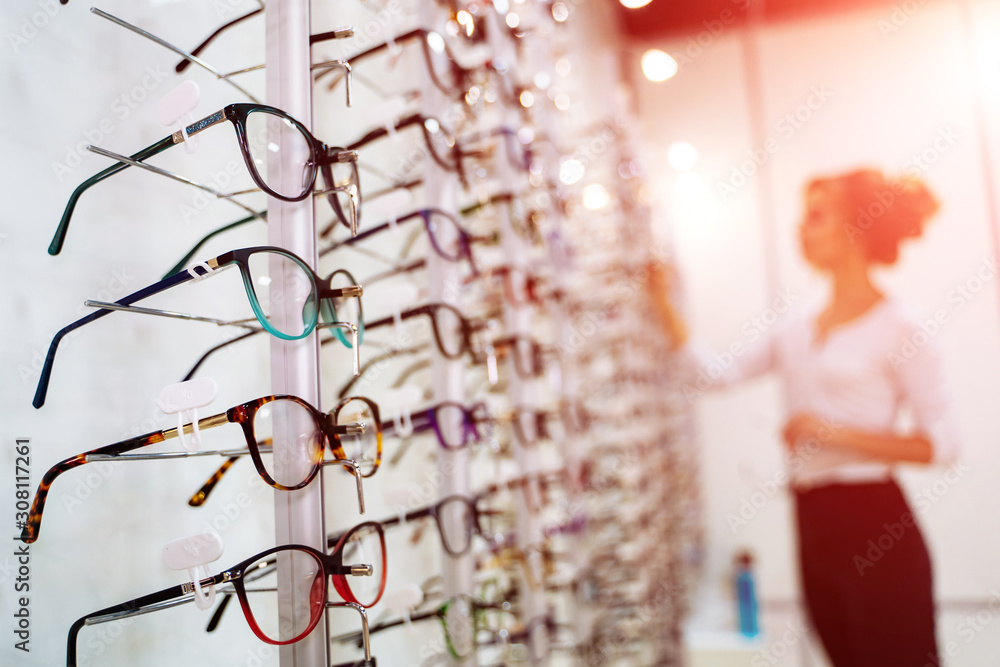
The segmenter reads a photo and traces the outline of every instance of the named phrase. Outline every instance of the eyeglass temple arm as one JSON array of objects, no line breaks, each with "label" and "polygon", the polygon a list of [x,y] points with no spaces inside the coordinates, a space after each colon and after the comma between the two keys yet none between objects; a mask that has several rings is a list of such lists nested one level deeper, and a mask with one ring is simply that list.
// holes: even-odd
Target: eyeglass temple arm
[{"label": "eyeglass temple arm", "polygon": [[231,456],[214,472],[206,482],[188,501],[188,506],[197,507],[203,505],[205,501],[222,477],[229,469],[233,464],[240,460],[241,456]]},{"label": "eyeglass temple arm", "polygon": [[422,258],[413,261],[407,264],[400,265],[393,268],[373,275],[365,279],[364,283],[369,286],[375,283],[403,274],[412,272],[426,267],[427,262],[426,258]]},{"label": "eyeglass temple arm", "polygon": [[[158,431],[129,439],[82,453],[64,460],[50,468],[42,477],[28,516],[28,520],[23,527],[20,539],[26,543],[32,543],[38,539],[43,512],[48,493],[56,478],[62,474],[92,461],[115,458],[124,453],[161,442],[178,435],[177,427]],[[210,428],[229,422],[227,412],[198,420],[199,428]],[[193,432],[192,424],[184,424],[184,431],[188,433]]]},{"label": "eyeglass temple arm", "polygon": [[[348,61],[339,59],[333,59],[311,64],[310,71],[321,70],[328,70],[337,68],[341,68],[345,70],[346,86],[346,107],[352,107],[352,86],[353,74],[351,65]],[[264,70],[267,65],[261,64],[224,73],[220,73],[218,77],[231,83],[231,78],[238,75],[256,71]],[[341,31],[348,31],[349,35],[342,36],[349,36],[353,35],[353,29],[348,28]],[[334,33],[323,33],[326,34],[333,34],[339,31],[334,31]]]},{"label": "eyeglass temple arm", "polygon": [[[334,637],[331,637],[331,642],[343,643],[355,643],[358,648],[362,648],[364,640],[362,632],[355,632]],[[403,625],[407,623],[407,619],[400,618],[376,624],[369,629],[369,633],[372,634]],[[439,610],[433,610],[429,611],[414,613],[408,617],[409,622],[418,622],[439,617]]]},{"label": "eyeglass temple arm", "polygon": [[[130,158],[99,147],[89,145],[87,150],[118,161],[130,166],[134,166],[197,188],[218,198],[227,200],[250,214],[251,217],[266,219],[259,212],[233,198],[237,195],[256,191],[257,187],[250,190],[232,193],[224,193],[208,186],[171,171]],[[183,141],[178,132],[172,137],[178,142]],[[189,132],[188,136],[194,133]]]},{"label": "eyeglass temple arm", "polygon": [[[322,323],[317,325],[317,329],[326,328],[334,328],[343,329],[349,331],[351,335],[352,346],[351,344],[353,362],[353,374],[356,378],[360,373],[360,368],[358,327],[351,323],[347,322],[334,322],[332,323]],[[364,324],[366,329],[368,324]],[[335,338],[330,340],[337,340]]]},{"label": "eyeglass temple arm", "polygon": [[[356,382],[365,375],[369,369],[377,364],[399,355],[406,354],[415,354],[423,351],[429,347],[426,343],[412,348],[400,348],[375,357],[368,361],[362,369],[360,374],[353,376],[338,392],[337,397],[342,399],[348,394]],[[321,342],[322,346],[336,339],[332,338]]]},{"label": "eyeglass temple arm", "polygon": [[[72,216],[80,196],[91,187],[112,175],[131,165],[120,162],[107,168],[83,182],[73,191],[65,208],[58,227],[48,249],[50,255],[57,255],[61,252]],[[158,142],[134,154],[130,157],[137,161],[146,159],[160,153],[174,145],[172,137],[166,137]]]},{"label": "eyeglass temple arm", "polygon": [[460,210],[460,215],[464,217],[472,214],[488,206],[501,202],[509,203],[517,196],[511,192],[500,192],[492,195],[487,199],[468,206]]},{"label": "eyeglass temple arm", "polygon": [[[230,468],[244,456],[250,453],[248,449],[246,452],[233,453],[233,455],[229,456],[188,501],[188,505],[194,507],[202,506],[210,494],[218,483]],[[267,439],[257,442],[258,447],[271,445],[271,439]]]},{"label": "eyeglass temple arm", "polygon": [[[394,225],[389,222],[384,222],[363,232],[357,234],[342,241],[337,242],[321,251],[321,256],[329,253],[345,245],[351,246],[359,241],[390,228]],[[395,219],[395,224],[407,222],[418,217],[429,216],[433,214],[438,214],[450,218],[455,227],[468,238],[469,236],[468,232],[449,214],[441,209],[433,208],[424,208],[409,213]]]},{"label": "eyeglass temple arm", "polygon": [[[237,337],[214,346],[204,353],[184,377],[181,381],[186,381],[192,378],[203,363],[215,352],[245,339],[264,332],[264,329],[254,328],[254,329]],[[338,340],[335,336],[321,341],[322,345]],[[332,325],[321,324],[318,328],[327,328]],[[354,377],[358,377],[356,373]]]},{"label": "eyeglass temple arm", "polygon": [[191,379],[203,363],[215,352],[228,346],[258,334],[263,333],[264,329],[255,329],[230,340],[226,341],[211,348],[207,352],[203,354],[195,364],[184,377],[181,381],[186,381]]},{"label": "eyeglass temple arm", "polygon": [[[398,190],[410,190],[419,186],[423,183],[422,179],[413,179],[396,183],[392,186],[367,194],[365,200],[367,203]],[[319,232],[318,236],[321,238],[328,236],[333,230],[339,227],[340,223],[339,218],[334,218],[328,225]],[[367,165],[358,161],[358,169],[372,169]],[[391,180],[389,176],[383,175],[384,178]],[[326,252],[320,252],[322,256]]]},{"label": "eyeglass temple arm", "polygon": [[[430,410],[422,410],[420,411],[411,413],[410,420],[412,425],[413,433],[415,433],[427,430],[432,426]],[[395,435],[395,423],[392,419],[379,424],[384,435],[389,434]]]},{"label": "eyeglass temple arm", "polygon": [[266,221],[267,215],[267,211],[259,211],[254,215],[250,215],[216,229],[210,232],[199,240],[171,269],[166,272],[165,277],[177,272],[183,270],[185,266],[202,247],[210,240],[220,234],[258,219]]},{"label": "eyeglass temple arm", "polygon": [[[74,622],[69,631],[67,646],[67,667],[77,667],[77,641],[80,630],[85,626],[94,625],[137,616],[185,604],[194,600],[192,583],[185,583],[117,605],[94,612]],[[203,580],[199,583],[203,586],[218,584],[229,580],[229,573],[226,572]]]},{"label": "eyeglass temple arm", "polygon": [[219,71],[195,55],[185,51],[173,44],[162,39],[151,33],[95,7],[91,7],[91,12],[158,44],[204,69],[233,87],[256,104],[263,104],[260,100],[238,84],[227,78]]},{"label": "eyeglass temple arm", "polygon": [[[316,70],[331,71],[339,68],[345,70],[345,89],[346,107],[352,107],[353,72],[351,63],[346,60],[338,60],[329,60],[311,65],[310,70]],[[353,36],[353,29],[351,33]]]},{"label": "eyeglass temple arm", "polygon": [[85,300],[84,306],[106,309],[177,319],[210,323],[220,326],[238,326],[251,329],[255,334],[259,329],[248,323],[257,319],[228,321],[185,313],[135,306],[127,306],[114,303],[92,300]]},{"label": "eyeglass temple arm", "polygon": [[[365,656],[363,661],[353,661],[348,663],[344,663],[344,665],[370,664],[374,667],[375,662],[371,654],[370,643],[370,634],[367,614],[367,610],[359,604],[350,602],[327,602],[325,606],[327,610],[334,608],[351,608],[355,610],[360,614],[362,623],[362,630],[361,634],[363,642],[364,654]],[[338,667],[344,666],[334,666]]]},{"label": "eyeglass temple arm", "polygon": [[[350,246],[357,242],[369,237],[393,226],[391,222],[385,222],[361,232],[342,241],[337,242],[324,249],[321,254],[324,255],[346,245]],[[410,220],[421,215],[422,210],[407,214],[396,219],[394,223],[399,224]]]},{"label": "eyeglass temple arm", "polygon": [[[387,49],[391,43],[397,43],[407,41],[418,35],[423,35],[427,32],[422,29],[416,29],[394,38],[392,42],[384,42],[359,53],[347,59],[352,65],[370,56]],[[324,72],[314,76],[314,82],[317,82],[328,74],[328,72]],[[330,85],[330,89],[336,86],[340,79],[334,79]]]},{"label": "eyeglass temple arm", "polygon": [[[389,130],[384,126],[371,130],[360,139],[353,143],[347,146],[347,150],[357,150],[376,140],[389,135]],[[393,129],[398,131],[417,124],[428,119],[418,112],[397,120],[392,123]]]},{"label": "eyeglass temple arm", "polygon": [[[79,328],[111,313],[113,309],[101,309],[74,322],[57,332],[51,343],[45,359],[32,405],[37,409],[44,405],[55,356],[60,342],[66,335]],[[206,263],[210,270],[200,265],[186,271],[179,272],[143,289],[118,300],[115,304],[121,306],[128,306],[135,302],[162,292],[175,286],[205,275],[212,269],[218,268],[218,258],[213,258]]]},{"label": "eyeglass temple arm", "polygon": [[[227,29],[245,20],[261,13],[265,10],[261,7],[242,16],[236,18],[222,25],[212,33],[200,44],[190,51],[191,55],[197,56],[213,41]],[[175,66],[175,72],[180,74],[192,63],[186,56]]]},{"label": "eyeglass temple arm", "polygon": [[379,522],[383,528],[394,526],[406,522],[414,521],[432,515],[432,510],[437,507],[440,503],[435,504],[412,510],[404,515],[402,522],[398,515],[388,518]]},{"label": "eyeglass temple arm", "polygon": [[[424,306],[420,306],[400,313],[400,320],[406,320],[418,316],[426,314],[430,315],[430,313]],[[388,316],[372,322],[365,323],[366,329],[368,330],[385,326],[392,324],[395,320],[395,316]]]}]

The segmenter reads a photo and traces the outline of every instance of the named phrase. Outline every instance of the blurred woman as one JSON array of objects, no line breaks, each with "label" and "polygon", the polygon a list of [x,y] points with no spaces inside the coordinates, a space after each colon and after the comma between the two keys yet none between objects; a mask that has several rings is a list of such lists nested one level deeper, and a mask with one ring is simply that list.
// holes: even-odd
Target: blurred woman
[{"label": "blurred woman", "polygon": [[[895,264],[902,240],[919,236],[939,205],[924,184],[910,179],[889,180],[878,170],[860,170],[807,183],[803,217],[799,230],[801,253],[810,265],[830,279],[831,291],[825,302],[793,307],[758,342],[721,372],[706,373],[713,355],[689,337],[685,324],[673,304],[666,274],[654,267],[650,284],[668,334],[700,388],[727,386],[774,370],[784,379],[788,419],[781,434],[788,451],[788,475],[795,500],[801,584],[808,615],[835,667],[937,667],[939,661],[936,643],[931,560],[918,524],[893,476],[896,464],[950,462],[957,457],[958,439],[954,415],[939,353],[916,317],[872,282],[872,267]],[[911,411],[914,428],[908,434],[897,431],[897,418],[903,405]]]}]

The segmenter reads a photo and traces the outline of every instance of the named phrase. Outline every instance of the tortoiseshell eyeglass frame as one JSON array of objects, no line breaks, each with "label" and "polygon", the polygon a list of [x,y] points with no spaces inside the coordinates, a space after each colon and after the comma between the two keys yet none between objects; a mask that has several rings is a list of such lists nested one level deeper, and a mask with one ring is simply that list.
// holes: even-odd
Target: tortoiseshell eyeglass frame
[{"label": "tortoiseshell eyeglass frame", "polygon": [[[331,412],[325,415],[317,410],[314,414],[322,415],[326,418],[332,418],[334,429],[346,429],[349,425],[337,425],[337,420],[341,411],[353,401],[361,401],[365,403],[372,413],[376,439],[376,458],[372,469],[367,472],[358,472],[358,477],[365,478],[373,476],[378,470],[381,464],[383,432],[379,408],[375,402],[367,398],[358,396],[343,397]],[[216,470],[189,500],[188,504],[194,508],[203,505],[214,488],[231,467],[246,454],[239,453],[231,456]],[[335,455],[335,460],[342,461],[348,460],[342,448],[337,433],[337,445],[335,450],[331,444],[331,450]],[[346,470],[353,473],[353,469],[348,466],[344,466]],[[258,459],[254,458],[255,467],[258,465]],[[311,473],[314,477],[318,468]]]},{"label": "tortoiseshell eyeglass frame", "polygon": [[[274,395],[259,398],[231,408],[225,412],[200,419],[197,427],[202,430],[230,423],[241,424],[247,445],[247,452],[251,457],[259,475],[270,487],[287,491],[304,488],[314,479],[321,468],[326,447],[330,449],[336,461],[348,461],[340,440],[340,435],[349,433],[357,427],[353,424],[337,425],[337,418],[341,409],[351,401],[358,400],[365,402],[372,411],[376,428],[376,459],[371,471],[363,476],[372,476],[381,464],[382,438],[378,405],[369,399],[361,397],[350,397],[342,400],[328,413],[323,413],[299,397],[291,395]],[[278,400],[291,401],[305,408],[314,418],[317,430],[325,436],[325,442],[313,452],[312,466],[304,481],[290,486],[277,483],[268,472],[261,457],[261,447],[270,447],[270,442],[258,443],[254,430],[254,416],[264,406]],[[26,543],[33,543],[38,539],[45,502],[52,484],[61,474],[90,462],[116,459],[129,452],[180,436],[180,431],[176,427],[139,436],[73,456],[51,467],[41,479],[26,521],[22,527],[20,539]],[[177,458],[215,454],[230,455],[208,482],[212,487],[232,464],[231,460],[239,458],[245,453],[235,449],[230,452],[181,452],[163,454],[163,458]],[[191,423],[183,425],[184,434],[194,432]]]}]

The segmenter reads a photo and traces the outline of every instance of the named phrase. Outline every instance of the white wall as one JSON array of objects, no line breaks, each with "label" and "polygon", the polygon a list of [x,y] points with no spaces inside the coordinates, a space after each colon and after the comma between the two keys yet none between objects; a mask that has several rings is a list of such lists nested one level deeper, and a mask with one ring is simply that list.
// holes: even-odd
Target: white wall
[{"label": "white wall", "polygon": [[[934,555],[936,595],[946,610],[938,616],[941,643],[954,642],[950,665],[986,665],[1000,643],[1000,624],[987,624],[975,632],[963,619],[978,612],[1000,580],[993,566],[1000,555],[1000,542],[992,519],[1000,505],[1000,492],[995,485],[999,351],[996,270],[986,268],[988,278],[973,298],[960,304],[953,291],[974,277],[997,254],[996,229],[989,202],[997,184],[999,70],[996,43],[1000,6],[992,2],[971,2],[974,31],[964,21],[965,3],[929,2],[900,5],[832,17],[767,26],[757,32],[760,92],[748,85],[745,33],[729,25],[717,37],[703,32],[700,49],[686,37],[655,46],[689,56],[678,75],[663,84],[642,83],[638,95],[661,215],[661,235],[674,241],[683,273],[692,328],[720,350],[735,342],[750,342],[744,326],[763,314],[780,290],[791,290],[797,306],[825,295],[825,286],[804,263],[795,245],[803,185],[809,178],[871,165],[895,174],[915,167],[944,204],[923,238],[905,248],[897,265],[879,276],[880,285],[927,317],[944,308],[948,319],[933,339],[943,350],[964,436],[962,462],[968,468],[954,484],[945,483],[943,469],[907,469],[902,476]],[[707,574],[702,591],[701,627],[724,627],[729,618],[728,568],[735,550],[748,546],[758,555],[759,594],[767,600],[795,598],[797,586],[790,504],[785,492],[768,501],[746,525],[732,529],[726,520],[781,466],[778,432],[785,418],[778,381],[772,378],[701,399],[698,404],[709,551]],[[685,140],[698,148],[701,160],[694,169],[703,187],[676,192],[677,174],[665,160],[668,144]],[[745,184],[726,194],[719,188],[770,137],[775,141],[761,169],[749,164]],[[780,664],[804,664],[794,650]],[[786,617],[779,613],[766,620],[780,628]],[[926,169],[911,160],[927,151]],[[801,120],[792,123],[786,116],[798,112]],[[770,660],[770,645],[758,656]]]}]

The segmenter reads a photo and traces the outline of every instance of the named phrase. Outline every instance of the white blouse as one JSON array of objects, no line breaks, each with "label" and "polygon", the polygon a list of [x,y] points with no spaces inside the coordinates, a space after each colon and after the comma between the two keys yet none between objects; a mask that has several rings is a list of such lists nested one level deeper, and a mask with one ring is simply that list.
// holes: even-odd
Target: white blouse
[{"label": "white blouse", "polygon": [[[686,382],[699,390],[722,387],[753,378],[769,371],[777,371],[784,380],[788,417],[802,413],[829,420],[832,426],[879,433],[896,433],[899,410],[905,405],[911,409],[914,430],[929,439],[933,447],[935,463],[950,463],[957,459],[960,446],[955,414],[945,379],[941,354],[932,338],[937,332],[931,324],[922,329],[920,320],[897,302],[884,298],[855,319],[832,327],[823,341],[818,339],[815,323],[822,306],[817,303],[788,312],[754,343],[736,348],[737,354],[715,354],[699,341],[691,341],[681,349]],[[859,482],[889,479],[893,465],[872,456],[814,443],[798,448],[788,467],[794,484],[800,487],[837,482]]]}]

